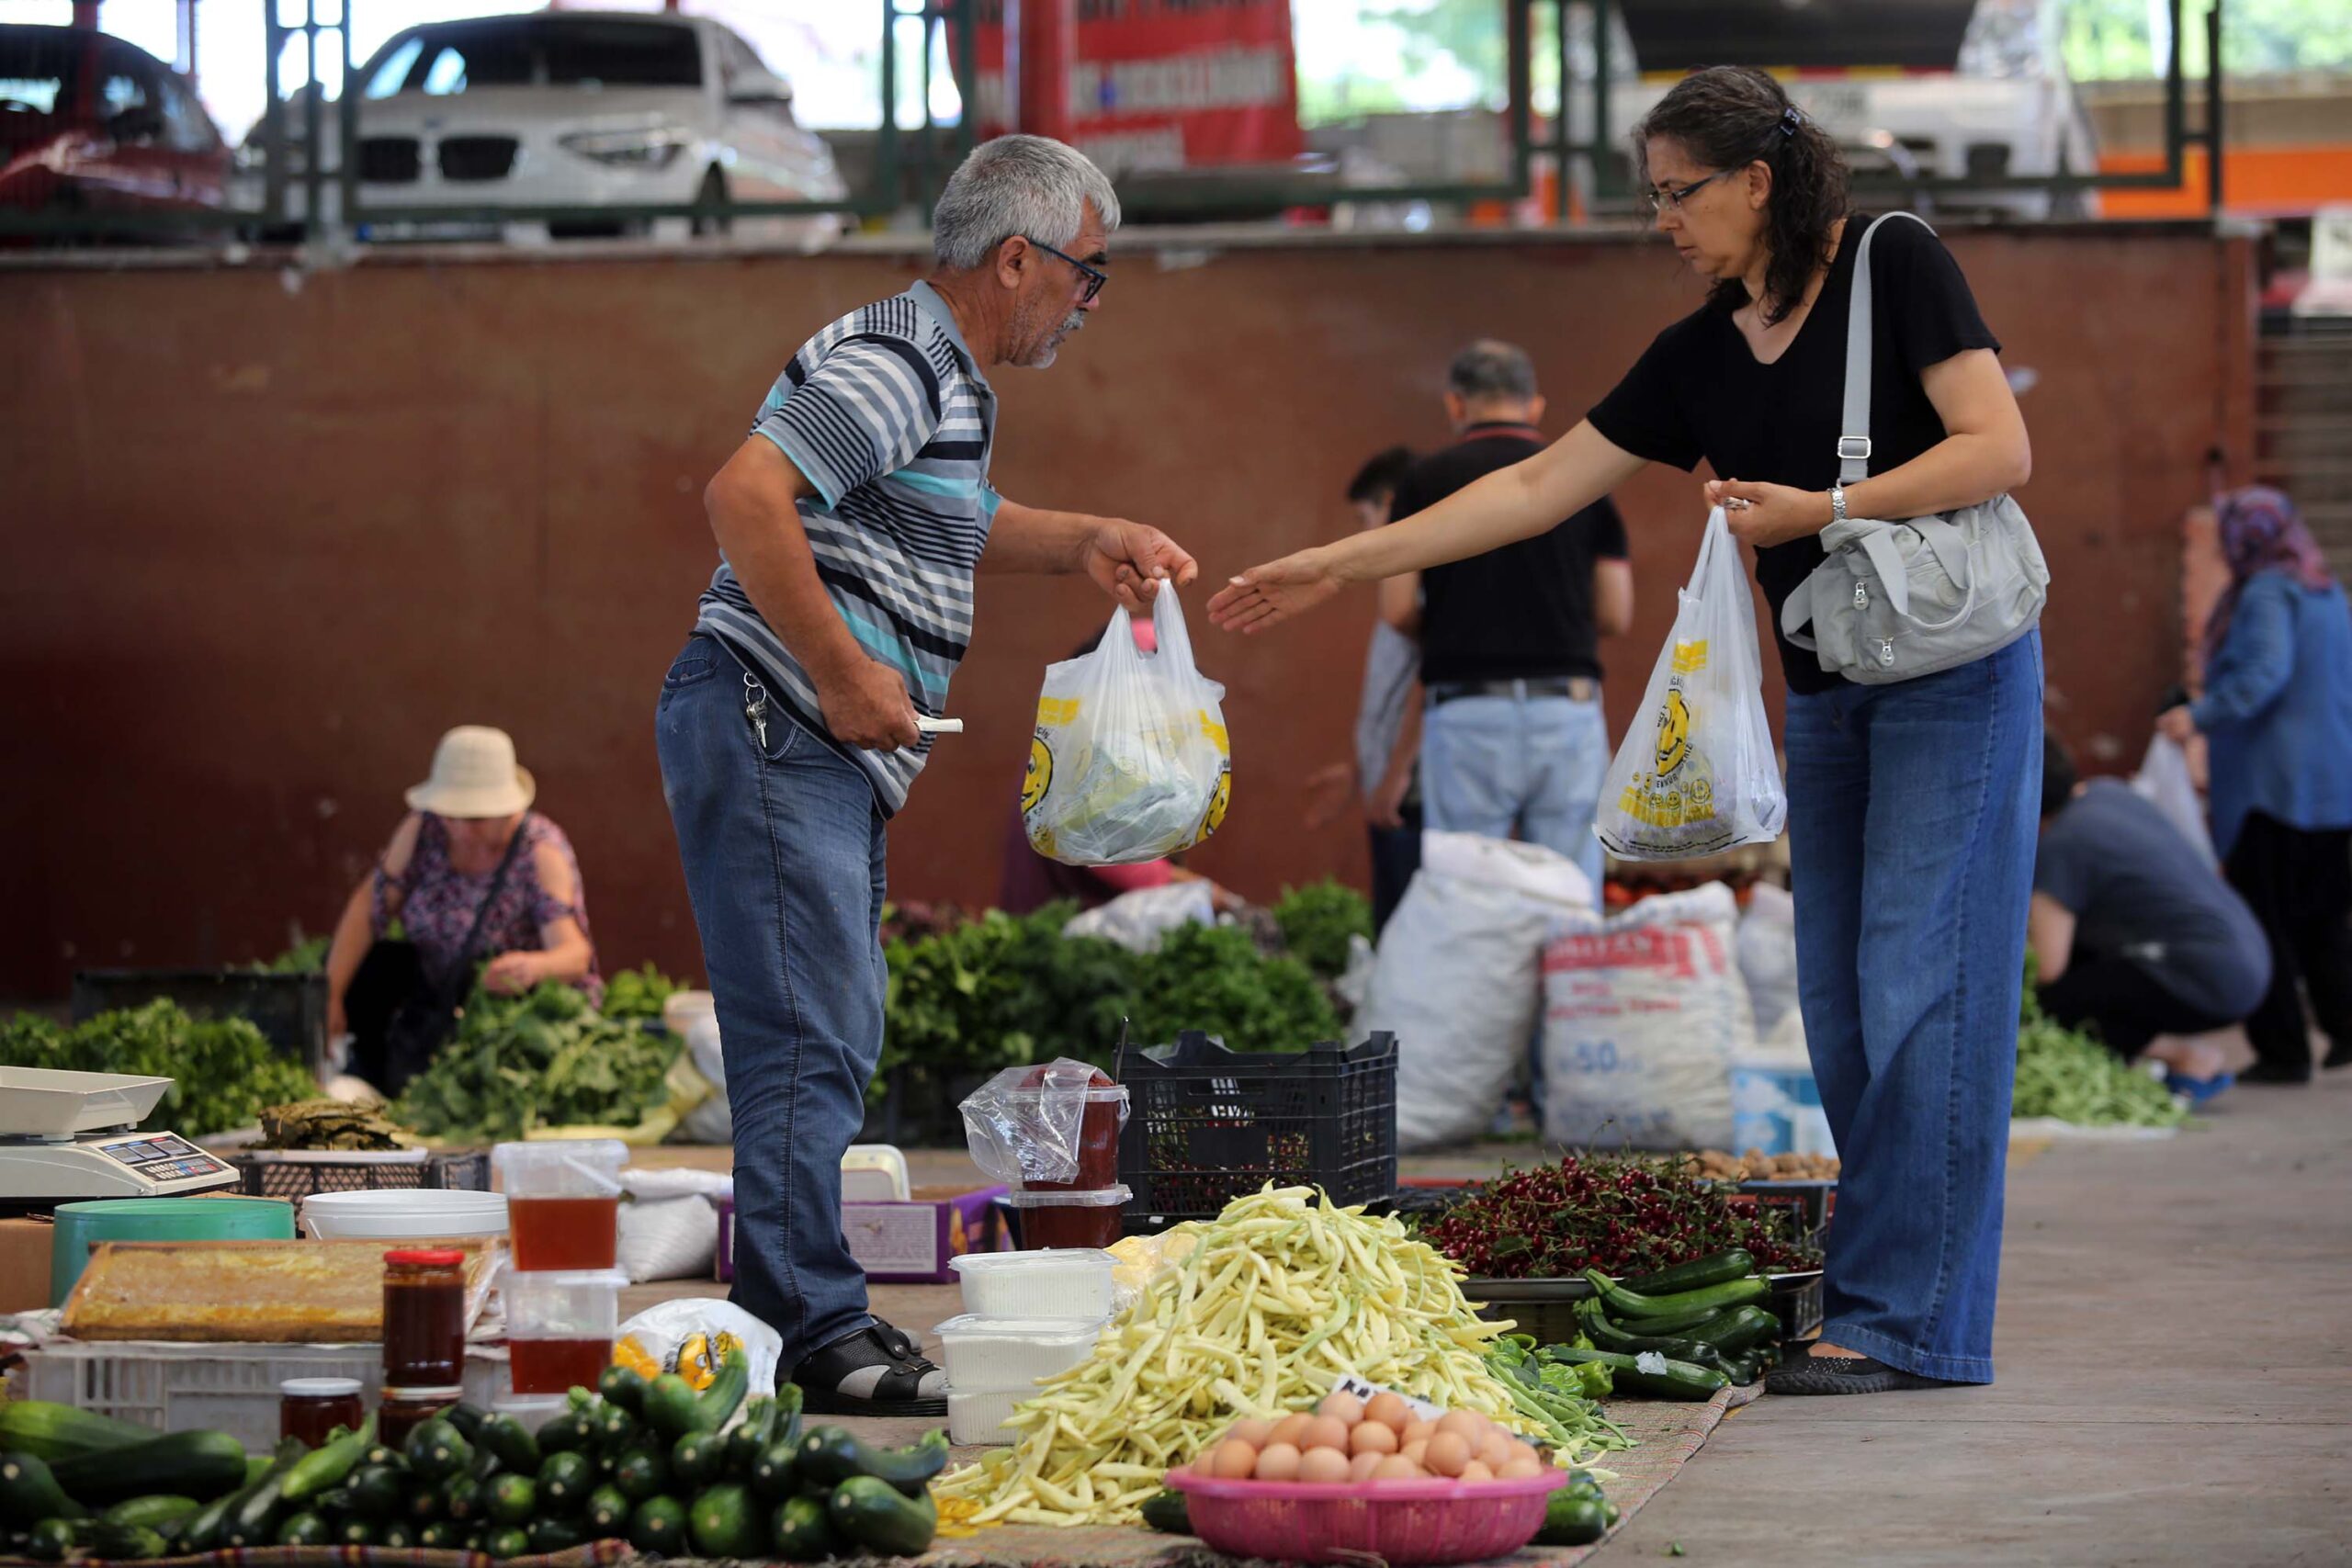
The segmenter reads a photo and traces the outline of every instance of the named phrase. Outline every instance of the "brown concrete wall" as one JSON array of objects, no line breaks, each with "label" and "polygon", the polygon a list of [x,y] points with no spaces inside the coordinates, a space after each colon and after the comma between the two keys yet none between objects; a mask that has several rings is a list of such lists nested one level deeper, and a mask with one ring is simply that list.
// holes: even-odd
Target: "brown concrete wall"
[{"label": "brown concrete wall", "polygon": [[[824,257],[392,258],[302,278],[267,266],[1,272],[0,694],[10,762],[0,774],[0,995],[54,995],[77,964],[229,962],[274,951],[294,923],[322,930],[393,826],[440,730],[460,721],[506,726],[579,850],[605,962],[700,968],[650,743],[653,696],[714,558],[698,497],[789,352],[816,325],[914,275],[904,256],[843,253]],[[1510,335],[1534,351],[1563,429],[1699,291],[1654,246],[1546,237],[1383,245],[1129,246],[1105,308],[1050,373],[1005,372],[997,482],[1024,502],[1120,512],[1169,527],[1217,575],[1340,531],[1340,488],[1360,457],[1387,442],[1442,440],[1436,395],[1443,360],[1473,334]],[[2037,473],[2024,494],[2058,577],[2048,634],[2054,706],[2072,737],[2118,759],[2137,754],[2151,697],[2178,669],[2179,516],[2199,497],[2200,456],[2243,403],[2239,246],[2181,228],[1956,235],[1952,243],[2015,367],[2030,368]],[[1303,776],[1347,755],[1370,593],[1250,642],[1204,635],[1205,668],[1227,682],[1237,768],[1233,815],[1195,863],[1253,896],[1363,863],[1355,824],[1303,829]],[[989,899],[1041,667],[1087,632],[1102,610],[1080,583],[991,580],[953,705],[970,731],[946,742],[893,833],[893,885],[907,897]],[[1608,649],[1612,724],[1627,721],[1702,520],[1693,478],[1653,470],[1620,494],[1634,535],[1640,611],[1635,631]]]}]

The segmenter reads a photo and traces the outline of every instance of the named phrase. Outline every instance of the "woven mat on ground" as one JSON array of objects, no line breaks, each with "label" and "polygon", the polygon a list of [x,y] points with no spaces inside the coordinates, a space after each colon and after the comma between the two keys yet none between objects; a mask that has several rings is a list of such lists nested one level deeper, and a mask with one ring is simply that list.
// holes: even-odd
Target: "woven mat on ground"
[{"label": "woven mat on ground", "polygon": [[[1021,1564],[1024,1568],[1121,1568],[1147,1563],[1161,1568],[1228,1568],[1238,1561],[1212,1553],[1190,1539],[1163,1536],[1137,1528],[1050,1529],[1037,1526],[986,1529],[967,1539],[943,1541],[921,1562],[926,1568],[975,1568],[978,1565]],[[1637,1442],[1634,1450],[1606,1457],[1605,1463],[1617,1476],[1603,1488],[1625,1518],[1631,1517],[1687,1462],[1728,1412],[1755,1399],[1761,1387],[1727,1389],[1704,1404],[1626,1400],[1611,1404],[1608,1414]],[[1584,1561],[1596,1548],[1529,1549],[1501,1562],[1560,1568]]]}]

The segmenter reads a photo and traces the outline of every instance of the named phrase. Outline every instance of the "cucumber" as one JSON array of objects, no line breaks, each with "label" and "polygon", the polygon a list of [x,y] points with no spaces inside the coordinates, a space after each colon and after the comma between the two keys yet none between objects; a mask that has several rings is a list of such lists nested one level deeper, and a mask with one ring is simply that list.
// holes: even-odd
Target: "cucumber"
[{"label": "cucumber", "polygon": [[412,1430],[404,1450],[409,1469],[419,1479],[429,1482],[444,1482],[463,1473],[473,1459],[472,1446],[447,1416],[434,1416]]},{"label": "cucumber", "polygon": [[193,1431],[155,1437],[141,1444],[61,1461],[51,1468],[59,1485],[80,1502],[98,1506],[161,1492],[210,1500],[236,1490],[247,1482],[248,1460],[241,1440],[224,1432]]},{"label": "cucumber", "polygon": [[293,1514],[281,1524],[276,1536],[276,1544],[286,1547],[322,1547],[334,1544],[334,1533],[324,1518],[320,1514],[305,1510]]},{"label": "cucumber", "polygon": [[633,1416],[642,1416],[642,1400],[648,1382],[639,1372],[629,1367],[615,1365],[607,1368],[599,1380],[598,1392],[606,1403],[622,1408]]},{"label": "cucumber", "polygon": [[671,1483],[669,1460],[660,1448],[641,1445],[621,1457],[614,1468],[613,1483],[632,1504],[640,1504],[665,1492]]},{"label": "cucumber", "polygon": [[807,1562],[822,1561],[838,1554],[843,1543],[831,1524],[825,1500],[814,1497],[797,1495],[775,1507],[771,1521],[774,1554],[784,1561]]},{"label": "cucumber", "polygon": [[531,1550],[526,1530],[516,1527],[508,1527],[494,1531],[485,1540],[484,1548],[487,1554],[494,1560],[508,1561],[528,1555]]},{"label": "cucumber", "polygon": [[542,1464],[536,1485],[541,1508],[549,1516],[570,1516],[583,1506],[597,1483],[594,1464],[584,1453],[566,1452],[552,1455]]},{"label": "cucumber", "polygon": [[1735,1247],[1682,1264],[1619,1281],[1625,1290],[1644,1295],[1661,1295],[1697,1290],[1747,1277],[1758,1272],[1755,1258],[1746,1248]]},{"label": "cucumber", "polygon": [[542,1460],[539,1445],[530,1431],[512,1416],[498,1415],[484,1423],[479,1436],[479,1446],[495,1457],[506,1471],[522,1475],[536,1475]]},{"label": "cucumber", "polygon": [[1148,1529],[1164,1533],[1188,1535],[1193,1534],[1185,1495],[1164,1489],[1140,1506],[1142,1520]]},{"label": "cucumber", "polygon": [[542,1517],[528,1528],[527,1535],[532,1555],[551,1555],[583,1544],[587,1538],[576,1520],[553,1517]]},{"label": "cucumber", "polygon": [[710,1486],[693,1501],[688,1511],[690,1534],[696,1555],[715,1559],[751,1559],[764,1554],[766,1531],[745,1485],[730,1482]]},{"label": "cucumber", "polygon": [[632,1515],[628,1535],[631,1545],[641,1551],[667,1557],[684,1556],[689,1546],[689,1527],[686,1508],[673,1497],[659,1495],[640,1500]]},{"label": "cucumber", "polygon": [[828,1504],[828,1516],[835,1529],[854,1542],[883,1556],[915,1556],[929,1549],[936,1530],[936,1507],[927,1489],[910,1495],[888,1479],[870,1475],[853,1476],[836,1486]]},{"label": "cucumber", "polygon": [[1588,1269],[1583,1274],[1612,1318],[1620,1320],[1645,1320],[1705,1308],[1731,1308],[1761,1301],[1770,1293],[1770,1283],[1761,1277],[1752,1276],[1699,1289],[1663,1295],[1645,1295],[1618,1285],[1598,1270]]},{"label": "cucumber", "polygon": [[537,1491],[532,1478],[518,1474],[499,1476],[492,1484],[488,1504],[489,1517],[497,1525],[510,1527],[526,1526],[537,1511]]},{"label": "cucumber", "polygon": [[690,1432],[677,1438],[671,1454],[671,1472],[676,1484],[683,1490],[697,1489],[717,1482],[725,1470],[726,1448],[724,1441],[715,1435],[702,1432]]},{"label": "cucumber", "polygon": [[24,1452],[11,1452],[0,1457],[0,1519],[23,1529],[52,1518],[82,1518],[88,1511],[67,1494],[55,1479],[51,1467],[36,1456]]},{"label": "cucumber", "polygon": [[587,1501],[584,1520],[590,1539],[600,1540],[625,1537],[634,1506],[629,1500],[614,1486],[603,1485],[593,1491]]},{"label": "cucumber", "polygon": [[1619,1393],[1639,1393],[1664,1399],[1703,1401],[1728,1385],[1729,1380],[1721,1371],[1663,1358],[1665,1370],[1659,1372],[1642,1371],[1634,1355],[1557,1346],[1547,1348],[1548,1359],[1566,1364],[1597,1363],[1609,1367]]},{"label": "cucumber", "polygon": [[839,1427],[815,1427],[803,1438],[795,1460],[804,1486],[836,1486],[858,1475],[882,1480],[910,1497],[925,1491],[929,1482],[945,1467],[950,1450],[944,1434],[935,1430],[915,1444],[894,1450],[878,1450],[869,1447]]},{"label": "cucumber", "polygon": [[106,1510],[102,1517],[105,1523],[152,1529],[168,1537],[201,1511],[203,1506],[198,1500],[175,1495],[148,1495],[119,1503]]},{"label": "cucumber", "polygon": [[0,1452],[25,1452],[51,1464],[90,1454],[118,1450],[141,1445],[157,1437],[156,1429],[51,1401],[0,1401]]}]

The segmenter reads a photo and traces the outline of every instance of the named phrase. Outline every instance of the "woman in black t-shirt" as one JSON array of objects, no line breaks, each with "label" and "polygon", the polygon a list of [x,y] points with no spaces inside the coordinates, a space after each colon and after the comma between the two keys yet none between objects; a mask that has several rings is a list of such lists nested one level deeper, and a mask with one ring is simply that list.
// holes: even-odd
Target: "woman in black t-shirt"
[{"label": "woman in black t-shirt", "polygon": [[[1772,1375],[1773,1392],[1834,1394],[1989,1380],[2006,1146],[2040,778],[2041,658],[2038,633],[1968,666],[1894,685],[1854,686],[1780,639],[1790,697],[1785,728],[1802,1012],[1825,1110],[1844,1162],[1838,1213],[1829,1235],[1823,1340]],[[1551,446],[1399,524],[1252,569],[1211,601],[1218,624],[1250,633],[1326,601],[1343,585],[1428,568],[1532,536],[1614,490],[1649,461],[1714,469],[1704,493],[1757,553],[1757,573],[1775,613],[1824,556],[1817,536],[1838,515],[1903,519],[1982,502],[2025,481],[2031,459],[2022,420],[1963,277],[1935,236],[1909,220],[1883,225],[1872,243],[1873,350],[1870,477],[1839,490],[1838,448],[1854,252],[1868,220],[1847,212],[1845,171],[1835,145],[1762,72],[1719,66],[1685,78],[1635,131],[1635,151],[1658,229],[1713,289],[1707,305],[1668,328],[1589,418]]]}]

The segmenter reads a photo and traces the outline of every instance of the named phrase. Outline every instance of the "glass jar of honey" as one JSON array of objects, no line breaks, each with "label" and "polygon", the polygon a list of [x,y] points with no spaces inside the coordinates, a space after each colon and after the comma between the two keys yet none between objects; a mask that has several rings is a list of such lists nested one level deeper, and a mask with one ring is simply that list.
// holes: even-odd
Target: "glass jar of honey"
[{"label": "glass jar of honey", "polygon": [[463,1373],[467,1283],[464,1270],[465,1254],[455,1249],[407,1249],[384,1254],[383,1326],[385,1382],[388,1386],[409,1389],[460,1384]]},{"label": "glass jar of honey", "polygon": [[299,1438],[313,1450],[325,1445],[337,1427],[356,1433],[364,1422],[366,1413],[360,1380],[337,1378],[306,1378],[283,1381],[280,1384],[280,1437]]}]

